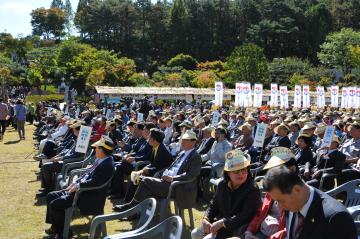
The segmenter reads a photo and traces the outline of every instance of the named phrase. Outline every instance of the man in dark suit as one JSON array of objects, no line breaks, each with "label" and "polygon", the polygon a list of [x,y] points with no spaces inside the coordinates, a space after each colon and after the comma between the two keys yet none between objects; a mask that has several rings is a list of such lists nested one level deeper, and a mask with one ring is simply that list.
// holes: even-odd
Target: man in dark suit
[{"label": "man in dark suit", "polygon": [[[161,130],[153,127],[150,131],[150,135],[148,140],[148,144],[152,146],[151,158],[150,163],[141,170],[134,172],[137,176],[135,177],[145,176],[150,177],[154,176],[156,172],[163,170],[171,165],[173,161],[173,157],[172,156],[166,147],[163,143],[164,137],[165,139],[165,134]],[[133,197],[135,192],[137,188],[137,184],[130,183],[129,187],[125,196],[125,202],[130,202]]]},{"label": "man in dark suit", "polygon": [[[96,160],[88,172],[81,177],[74,183],[64,190],[51,192],[47,196],[47,206],[46,223],[53,225],[45,231],[50,236],[46,239],[62,239],[65,215],[65,210],[71,206],[74,198],[75,192],[81,188],[87,188],[100,186],[106,183],[113,175],[113,159],[111,155],[114,145],[111,139],[107,136],[102,136],[100,140],[93,144],[92,147],[95,147],[96,155]],[[77,203],[81,213],[85,215],[98,215],[103,213],[103,208],[105,203],[107,187],[96,190],[83,192],[79,196]]]},{"label": "man in dark suit", "polygon": [[149,138],[150,133],[150,129],[155,128],[155,125],[151,123],[144,124],[136,124],[135,129],[136,127],[135,133],[138,138],[137,143],[128,147],[132,149],[130,153],[124,156],[122,162],[116,163],[114,176],[112,180],[111,187],[111,193],[110,198],[112,199],[121,198],[125,196],[124,189],[124,178],[126,175],[130,175],[134,168],[134,163],[142,161],[151,161],[151,155],[152,149],[151,145],[147,141],[148,136]]},{"label": "man in dark suit", "polygon": [[199,146],[197,150],[197,151],[200,155],[207,154],[211,148],[215,140],[214,137],[211,136],[212,131],[216,129],[215,128],[211,126],[206,126],[206,127],[202,129],[202,135],[203,137]]},{"label": "man in dark suit", "polygon": [[265,177],[263,187],[270,195],[273,200],[277,201],[279,208],[286,211],[286,220],[287,238],[296,239],[353,239],[357,238],[357,234],[353,219],[344,206],[340,203],[325,193],[311,187],[304,183],[298,174],[294,173],[284,166],[279,166],[268,171]]},{"label": "man in dark suit", "polygon": [[[184,181],[193,179],[200,175],[201,161],[201,156],[195,151],[195,146],[197,138],[195,133],[188,129],[183,136],[181,146],[183,150],[176,159],[166,170],[159,172],[153,177],[146,177],[142,178],[133,198],[130,203],[115,206],[114,211],[124,211],[136,205],[140,202],[147,198],[153,197],[158,198],[166,197],[168,193],[171,182],[176,181]],[[196,201],[197,183],[183,185],[175,190],[183,191],[180,194],[175,192],[178,197],[179,207],[184,207]]]}]

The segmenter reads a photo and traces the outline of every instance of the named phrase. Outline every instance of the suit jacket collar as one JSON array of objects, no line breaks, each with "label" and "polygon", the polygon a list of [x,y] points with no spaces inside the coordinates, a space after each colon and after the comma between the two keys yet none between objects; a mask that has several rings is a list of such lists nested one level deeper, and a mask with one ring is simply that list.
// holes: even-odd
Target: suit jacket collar
[{"label": "suit jacket collar", "polygon": [[[180,167],[178,172],[180,172],[184,166],[187,162],[192,156],[196,151],[196,150],[194,147],[193,150],[189,153],[187,157],[184,161]],[[173,165],[177,163],[178,159],[179,161],[183,155],[184,155],[185,151],[182,151],[170,166],[169,168],[173,166]]]}]

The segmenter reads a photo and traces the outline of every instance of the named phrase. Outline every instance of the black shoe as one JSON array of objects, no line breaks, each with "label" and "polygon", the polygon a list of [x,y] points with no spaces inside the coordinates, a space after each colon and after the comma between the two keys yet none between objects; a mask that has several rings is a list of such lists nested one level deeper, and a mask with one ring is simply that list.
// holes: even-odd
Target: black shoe
[{"label": "black shoe", "polygon": [[111,199],[119,199],[123,198],[123,195],[121,194],[110,194],[108,198]]},{"label": "black shoe", "polygon": [[51,236],[54,236],[55,234],[55,232],[53,228],[51,227],[47,229],[46,228],[45,233]]},{"label": "black shoe", "polygon": [[46,197],[47,195],[50,191],[46,190],[43,191],[36,194],[36,197]]},{"label": "black shoe", "polygon": [[112,208],[114,210],[112,211],[118,212],[122,212],[127,210],[133,207],[134,206],[136,206],[129,203],[126,204],[118,205],[117,205]]}]

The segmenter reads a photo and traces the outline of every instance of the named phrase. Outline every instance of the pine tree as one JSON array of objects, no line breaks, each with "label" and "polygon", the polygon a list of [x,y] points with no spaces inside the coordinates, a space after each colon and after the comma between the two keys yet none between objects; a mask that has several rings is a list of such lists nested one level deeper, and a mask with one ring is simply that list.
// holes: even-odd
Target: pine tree
[{"label": "pine tree", "polygon": [[53,0],[50,6],[50,8],[55,8],[64,9],[64,5],[62,0]]},{"label": "pine tree", "polygon": [[65,3],[64,7],[64,11],[66,16],[66,25],[65,23],[67,31],[69,33],[71,32],[72,24],[73,26],[74,14],[72,8],[72,6],[70,0],[66,0]]}]

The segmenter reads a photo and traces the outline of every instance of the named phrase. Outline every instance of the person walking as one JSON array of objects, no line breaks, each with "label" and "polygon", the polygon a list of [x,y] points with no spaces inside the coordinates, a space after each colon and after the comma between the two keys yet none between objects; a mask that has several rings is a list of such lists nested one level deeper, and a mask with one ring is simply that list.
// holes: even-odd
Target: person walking
[{"label": "person walking", "polygon": [[26,114],[26,108],[23,103],[21,99],[18,99],[16,103],[15,110],[15,116],[17,125],[17,129],[19,136],[20,140],[25,140],[25,128]]},{"label": "person walking", "polygon": [[2,98],[0,98],[0,141],[2,141],[6,128],[7,123],[7,119],[9,115],[9,111],[7,105],[4,103]]}]

